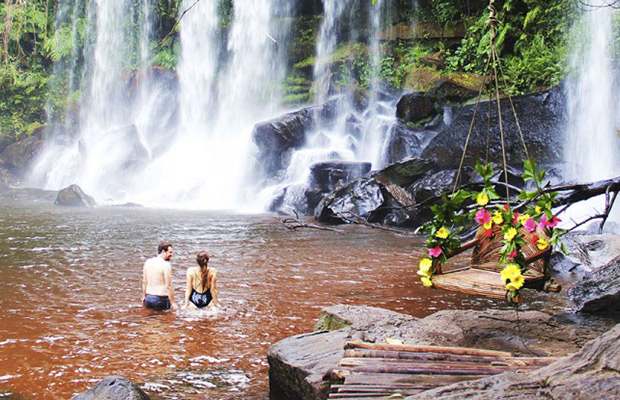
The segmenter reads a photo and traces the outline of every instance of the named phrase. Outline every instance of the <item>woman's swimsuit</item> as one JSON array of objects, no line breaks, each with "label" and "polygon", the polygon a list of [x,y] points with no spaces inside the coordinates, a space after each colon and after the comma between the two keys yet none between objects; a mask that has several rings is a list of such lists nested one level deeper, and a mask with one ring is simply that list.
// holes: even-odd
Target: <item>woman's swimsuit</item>
[{"label": "woman's swimsuit", "polygon": [[203,308],[209,305],[213,298],[209,288],[208,290],[207,288],[206,292],[202,293],[197,292],[194,288],[192,291],[190,295],[190,300],[195,306],[199,308]]},{"label": "woman's swimsuit", "polygon": [[145,306],[155,310],[162,311],[170,309],[170,300],[168,296],[162,296],[156,295],[146,294],[145,299]]}]

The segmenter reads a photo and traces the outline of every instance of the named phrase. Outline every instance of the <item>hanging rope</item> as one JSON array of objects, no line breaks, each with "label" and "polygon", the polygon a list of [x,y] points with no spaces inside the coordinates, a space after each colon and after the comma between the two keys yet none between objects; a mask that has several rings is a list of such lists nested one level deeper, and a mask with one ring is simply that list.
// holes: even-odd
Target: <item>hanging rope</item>
[{"label": "hanging rope", "polygon": [[[504,73],[496,47],[496,34],[499,23],[495,6],[495,0],[489,0],[489,15],[487,22],[490,29],[490,50],[484,72],[485,77],[479,91],[478,96],[459,165],[452,190],[453,195],[457,188],[471,136],[477,112],[483,89],[486,84],[486,75],[490,65],[492,66],[493,74],[492,78],[495,86],[495,95],[497,103],[498,117],[502,155],[503,170],[506,183],[506,200],[509,205],[510,191],[508,183],[508,167],[505,140],[502,117],[502,111],[499,88],[499,78],[500,74],[505,87],[508,88],[506,77]],[[506,93],[515,121],[516,125],[525,154],[526,160],[531,160],[529,153],[512,98],[510,94]],[[490,142],[490,131],[492,92],[490,90],[489,95],[487,126],[487,137],[486,144],[485,163],[488,163]]]}]

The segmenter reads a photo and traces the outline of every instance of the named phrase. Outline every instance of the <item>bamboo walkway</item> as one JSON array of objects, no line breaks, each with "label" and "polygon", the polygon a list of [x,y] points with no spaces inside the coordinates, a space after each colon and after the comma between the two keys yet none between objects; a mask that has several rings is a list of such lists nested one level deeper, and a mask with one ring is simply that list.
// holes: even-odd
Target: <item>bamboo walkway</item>
[{"label": "bamboo walkway", "polygon": [[498,351],[471,348],[370,343],[358,342],[347,342],[343,359],[339,362],[338,366],[327,373],[326,378],[343,383],[332,385],[328,399],[366,400],[403,397],[438,387],[462,381],[478,379],[508,371],[525,372],[545,366],[557,359],[553,357],[514,357],[511,353]]}]

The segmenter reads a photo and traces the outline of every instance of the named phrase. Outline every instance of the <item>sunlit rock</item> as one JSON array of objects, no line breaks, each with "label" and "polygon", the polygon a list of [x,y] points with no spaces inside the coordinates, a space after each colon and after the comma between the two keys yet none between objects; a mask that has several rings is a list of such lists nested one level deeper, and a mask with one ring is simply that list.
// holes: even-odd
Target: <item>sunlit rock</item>
[{"label": "sunlit rock", "polygon": [[73,184],[68,187],[63,189],[59,191],[56,199],[54,204],[62,206],[83,207],[91,207],[96,205],[95,199],[88,195],[82,190],[80,186]]}]

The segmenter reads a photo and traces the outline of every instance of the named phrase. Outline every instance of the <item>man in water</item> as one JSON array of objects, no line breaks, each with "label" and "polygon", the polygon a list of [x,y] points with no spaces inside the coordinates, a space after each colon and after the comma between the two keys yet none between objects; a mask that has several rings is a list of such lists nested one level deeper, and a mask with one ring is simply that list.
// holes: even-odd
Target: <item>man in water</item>
[{"label": "man in water", "polygon": [[147,307],[156,310],[167,310],[171,308],[174,310],[177,308],[174,299],[174,294],[172,285],[170,260],[173,254],[173,246],[168,242],[161,242],[158,247],[158,255],[147,260],[144,265],[142,282],[143,304]]}]

